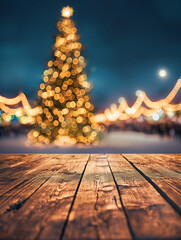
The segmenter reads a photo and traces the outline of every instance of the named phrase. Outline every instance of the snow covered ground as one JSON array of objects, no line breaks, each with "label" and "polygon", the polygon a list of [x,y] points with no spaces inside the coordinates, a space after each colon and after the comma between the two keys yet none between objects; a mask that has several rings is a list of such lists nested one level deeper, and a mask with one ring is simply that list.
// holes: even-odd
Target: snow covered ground
[{"label": "snow covered ground", "polygon": [[4,137],[0,138],[0,153],[181,153],[181,139],[173,139],[163,138],[157,135],[147,135],[143,133],[127,132],[112,132],[108,134],[105,134],[103,138],[100,142],[98,146],[84,146],[80,145],[70,146],[64,146],[58,147],[52,144],[51,145],[35,146],[37,145],[26,146],[27,135],[23,135]]}]

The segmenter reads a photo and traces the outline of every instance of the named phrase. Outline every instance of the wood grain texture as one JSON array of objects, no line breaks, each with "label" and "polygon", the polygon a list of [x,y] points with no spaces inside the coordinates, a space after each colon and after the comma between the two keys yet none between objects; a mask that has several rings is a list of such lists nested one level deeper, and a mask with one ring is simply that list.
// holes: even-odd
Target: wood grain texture
[{"label": "wood grain texture", "polygon": [[[83,170],[88,159],[89,155],[81,155],[76,157],[75,155],[57,155],[56,157],[55,165],[53,164],[53,158],[51,162],[51,154],[50,157],[50,163],[49,167],[55,168],[56,164],[57,165],[56,169],[59,168],[27,201],[21,206],[21,208],[15,211],[6,211],[0,219],[0,223],[1,239],[59,239],[62,230],[71,204],[79,181]],[[27,187],[27,193],[28,191],[28,185]]]},{"label": "wood grain texture", "polygon": [[120,239],[132,239],[122,207],[120,201],[119,196],[110,171],[107,160],[107,156],[99,154],[101,155],[92,155],[90,160],[87,166],[86,171],[81,182],[72,210],[69,217],[68,222],[63,239]]},{"label": "wood grain texture", "polygon": [[[11,181],[5,186],[1,189],[0,204],[0,214],[8,210],[15,209],[19,208],[24,201],[30,196],[56,171],[62,166],[62,161],[54,155],[44,155],[34,155],[26,157],[26,163],[17,166],[12,169],[11,167],[6,176],[6,178],[11,175]],[[5,177],[3,174],[3,180]]]},{"label": "wood grain texture", "polygon": [[130,223],[135,238],[154,239],[166,239],[181,238],[181,219],[179,215],[162,197],[155,189],[135,168],[131,166],[131,164],[120,155],[108,155],[108,159],[109,163],[114,175],[118,188],[119,186],[120,195]]},{"label": "wood grain texture", "polygon": [[150,155],[148,154],[126,154],[122,156],[117,154],[104,155],[104,154],[92,155],[84,154],[0,154],[0,239],[5,240],[26,240],[81,239],[153,239],[181,239],[181,218],[178,212],[163,194],[164,193],[179,209],[181,202],[181,185],[180,181],[181,167],[181,155],[177,154]]},{"label": "wood grain texture", "polygon": [[137,167],[156,184],[174,203],[181,209],[181,155],[171,154],[138,154],[140,155],[134,154],[125,154],[124,156],[133,163]]},{"label": "wood grain texture", "polygon": [[11,189],[13,187],[14,187],[19,184],[20,178],[21,176],[25,175],[30,172],[36,167],[43,163],[46,159],[45,155],[41,154],[30,154],[32,155],[26,154],[14,154],[16,155],[10,154],[3,154],[1,155],[0,156],[0,163],[1,161],[0,168],[0,196]]}]

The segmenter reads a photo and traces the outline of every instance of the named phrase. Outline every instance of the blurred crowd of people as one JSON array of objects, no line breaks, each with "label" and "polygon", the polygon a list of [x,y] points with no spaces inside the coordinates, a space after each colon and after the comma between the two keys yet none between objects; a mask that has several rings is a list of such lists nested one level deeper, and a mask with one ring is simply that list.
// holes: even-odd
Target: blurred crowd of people
[{"label": "blurred crowd of people", "polygon": [[[105,131],[109,132],[114,131],[127,131],[142,132],[148,134],[157,134],[164,137],[168,137],[173,138],[177,137],[181,139],[181,123],[167,119],[163,121],[159,122],[150,122],[145,120],[143,121],[139,121],[131,119],[127,121],[119,121],[111,123],[111,122],[105,124]],[[11,136],[16,135],[27,134],[33,126],[29,125],[23,125],[16,123],[17,124],[13,124],[5,126],[0,126],[0,137]]]},{"label": "blurred crowd of people", "polygon": [[0,137],[13,136],[18,135],[16,136],[23,134],[27,134],[30,130],[33,127],[29,125],[13,124],[12,125],[2,126],[0,126]]},{"label": "blurred crowd of people", "polygon": [[133,120],[128,120],[130,121],[124,121],[115,123],[107,125],[106,128],[108,132],[113,131],[127,131],[142,132],[148,134],[157,134],[164,137],[170,137],[172,138],[177,137],[181,139],[181,124],[177,122],[174,122],[169,120],[155,123],[156,122],[152,122],[146,121],[147,120],[141,122]]}]

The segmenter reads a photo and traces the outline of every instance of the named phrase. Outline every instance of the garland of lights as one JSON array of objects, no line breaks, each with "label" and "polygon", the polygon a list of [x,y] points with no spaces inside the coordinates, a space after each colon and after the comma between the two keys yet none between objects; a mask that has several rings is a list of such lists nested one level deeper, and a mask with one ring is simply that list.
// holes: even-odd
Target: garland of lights
[{"label": "garland of lights", "polygon": [[[24,93],[20,93],[17,97],[13,98],[8,98],[1,96],[0,97],[0,109],[4,112],[1,116],[4,121],[6,122],[10,122],[11,120],[11,115],[15,115],[15,116],[20,118],[20,122],[23,124],[33,124],[35,123],[35,119],[34,117],[42,111],[40,106],[33,108],[30,105]],[[12,106],[15,105],[19,105],[17,104],[22,104],[22,107],[15,108],[11,108],[6,105],[8,105]]]},{"label": "garland of lights", "polygon": [[[138,91],[138,96],[135,102],[132,106],[133,107],[129,107],[127,102],[124,98],[120,98],[119,101],[119,106],[115,105],[117,104],[112,104],[108,110],[107,108],[103,114],[97,114],[95,117],[95,122],[115,121],[118,120],[127,120],[130,118],[137,118],[141,116],[142,115],[146,117],[150,117],[159,112],[163,110],[166,111],[171,112],[175,112],[181,110],[181,104],[170,104],[170,103],[175,97],[181,87],[181,79],[178,79],[177,83],[167,97],[164,99],[154,102],[150,100],[144,91]],[[149,108],[147,108],[141,105],[144,104]]]},{"label": "garland of lights", "polygon": [[[109,109],[106,109],[104,113],[95,115],[94,120],[96,122],[100,122],[122,120],[127,120],[130,118],[137,118],[142,115],[146,117],[150,117],[154,114],[162,110],[173,112],[180,111],[181,109],[181,104],[169,104],[175,97],[181,87],[181,79],[178,79],[177,83],[167,97],[164,99],[154,102],[149,99],[145,92],[139,90],[139,95],[132,107],[129,107],[127,101],[123,98],[119,98],[119,106],[112,104]],[[39,114],[43,109],[39,106],[32,109],[26,97],[22,92],[16,97],[11,99],[0,96],[0,109],[2,109],[5,114],[4,117],[10,120],[10,115],[15,115],[21,119],[21,124],[33,124],[35,121],[34,117]],[[22,107],[16,108],[11,108],[5,105],[12,105],[10,106],[16,105],[22,103]],[[142,106],[143,102],[148,108]],[[27,117],[24,116],[27,115]]]}]

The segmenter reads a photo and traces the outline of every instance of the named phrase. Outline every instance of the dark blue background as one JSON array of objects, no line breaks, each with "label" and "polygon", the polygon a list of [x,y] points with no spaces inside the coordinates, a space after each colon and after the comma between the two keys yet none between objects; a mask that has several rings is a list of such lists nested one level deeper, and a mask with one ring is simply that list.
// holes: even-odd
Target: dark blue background
[{"label": "dark blue background", "polygon": [[[41,76],[46,67],[47,61],[51,59],[52,48],[57,32],[56,24],[60,16],[60,11],[63,6],[69,5],[74,8],[74,13],[73,18],[81,36],[81,42],[85,44],[86,48],[85,55],[88,61],[87,70],[89,79],[94,85],[93,93],[94,97],[94,102],[100,110],[111,103],[116,102],[119,97],[124,96],[132,102],[135,98],[135,90],[140,89],[145,90],[152,100],[165,97],[172,88],[178,78],[181,74],[181,0],[175,0],[74,0],[70,1],[54,0],[33,0],[29,1],[21,0],[1,1],[0,24],[1,37],[0,40],[0,94],[7,96],[15,96],[22,90],[31,99],[35,99],[37,90],[41,81]],[[157,72],[161,68],[166,68],[170,74],[164,81],[158,77]]]}]

